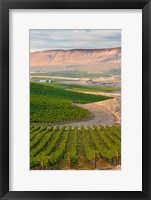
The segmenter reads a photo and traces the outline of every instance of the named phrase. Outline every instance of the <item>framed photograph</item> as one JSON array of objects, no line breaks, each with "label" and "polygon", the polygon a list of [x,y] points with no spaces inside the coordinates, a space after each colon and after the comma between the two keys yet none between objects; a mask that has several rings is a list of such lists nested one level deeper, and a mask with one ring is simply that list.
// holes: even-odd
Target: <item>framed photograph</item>
[{"label": "framed photograph", "polygon": [[1,129],[0,136],[1,155],[0,170],[0,195],[1,199],[82,199],[110,199],[114,198],[129,199],[151,199],[150,186],[151,181],[150,174],[150,147],[151,143],[150,128],[150,87],[150,13],[151,5],[150,1],[133,0],[129,1],[125,0],[119,1],[115,0],[97,1],[88,0],[84,1],[69,0],[63,1],[43,0],[2,0],[0,6],[2,15],[0,19],[1,31],[0,39],[2,45],[0,53],[1,67],[1,116],[0,125]]}]

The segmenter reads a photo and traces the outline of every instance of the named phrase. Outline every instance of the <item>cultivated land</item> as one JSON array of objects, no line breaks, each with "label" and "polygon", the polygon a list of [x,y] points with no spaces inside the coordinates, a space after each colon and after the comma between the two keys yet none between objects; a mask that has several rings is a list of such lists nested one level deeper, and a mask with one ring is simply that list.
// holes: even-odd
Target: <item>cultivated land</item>
[{"label": "cultivated land", "polygon": [[42,78],[43,78],[43,76],[59,77],[72,78],[79,78],[77,79],[85,77],[86,78],[95,78],[106,77],[110,77],[110,74],[106,72],[99,73],[95,73],[91,72],[92,73],[86,73],[86,71],[82,71],[70,70],[66,70],[64,71],[58,71],[50,72],[36,73],[34,72],[30,74],[33,76],[38,76]]},{"label": "cultivated land", "polygon": [[110,169],[115,169],[121,162],[121,134],[120,126],[106,126],[108,127],[100,126],[89,126],[85,129],[82,125],[81,128],[69,126],[68,127],[64,126],[61,127],[57,126],[56,127],[50,126],[31,126],[30,131],[30,167],[31,169],[56,170],[63,169],[70,170],[68,169],[81,170]]},{"label": "cultivated land", "polygon": [[31,170],[70,170],[71,170],[120,169],[121,161],[121,96],[120,92],[121,88],[121,48],[113,48],[111,49],[84,49],[62,50],[52,50],[30,53],[30,60],[30,120],[31,124],[30,131],[30,166]]},{"label": "cultivated land", "polygon": [[[112,88],[106,88],[86,86],[72,85],[48,83],[31,83],[30,89],[31,99],[31,117],[30,140],[30,168],[33,170],[58,170],[63,169],[67,170],[71,169],[75,170],[114,169],[120,169],[121,159],[121,130],[120,125],[113,125],[118,123],[116,114],[118,109],[114,101],[120,98],[120,94],[112,93]],[[113,89],[114,92],[118,89]],[[113,126],[104,126],[106,125],[111,125]]]},{"label": "cultivated land", "polygon": [[111,98],[109,97],[89,94],[85,94],[77,92],[65,90],[64,89],[56,88],[44,84],[32,83],[31,82],[30,91],[30,121],[36,123],[45,123],[54,124],[65,123],[73,121],[86,120],[92,117],[92,114],[87,110],[76,105],[74,104],[78,103],[83,104],[94,102],[101,101]]},{"label": "cultivated land", "polygon": [[[54,83],[48,84],[50,83],[44,83],[44,85],[46,85],[56,88],[58,88],[66,90],[71,90],[76,92],[78,91],[87,92],[108,92],[119,91],[119,88],[113,88],[115,87],[109,88],[109,87],[93,86],[93,87],[88,85],[74,84],[70,84],[58,83]],[[98,95],[96,93],[94,94]]]}]

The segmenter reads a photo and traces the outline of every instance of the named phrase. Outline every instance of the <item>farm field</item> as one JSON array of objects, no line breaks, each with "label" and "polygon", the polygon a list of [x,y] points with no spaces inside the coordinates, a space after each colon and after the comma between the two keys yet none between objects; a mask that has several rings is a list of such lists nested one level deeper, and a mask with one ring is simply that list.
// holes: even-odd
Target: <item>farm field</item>
[{"label": "farm field", "polygon": [[[121,45],[121,29],[83,29],[81,26],[81,29],[30,29],[30,49],[29,76],[30,86],[30,131],[29,136],[30,156],[30,170],[121,170],[121,74],[121,60],[122,56]],[[54,185],[59,184],[51,179]],[[74,183],[74,181],[69,181],[69,185]],[[78,181],[78,185],[83,183]]]},{"label": "farm field", "polygon": [[87,94],[71,91],[65,90],[65,88],[58,88],[55,86],[50,86],[43,83],[40,84],[31,82],[30,85],[30,120],[31,124],[34,123],[42,123],[57,124],[67,122],[77,121],[82,120],[86,120],[92,117],[91,113],[87,110],[76,105],[74,104],[79,104],[77,103],[83,104],[101,101],[105,100],[110,99],[110,97],[97,95]]},{"label": "farm field", "polygon": [[110,92],[119,91],[119,88],[110,87],[96,86],[83,85],[77,84],[69,84],[61,83],[57,82],[59,83],[44,83],[45,85],[50,86],[55,88],[66,89],[76,91],[80,91],[95,92]]},{"label": "farm field", "polygon": [[61,71],[49,72],[45,73],[47,72],[39,73],[41,72],[37,73],[36,72],[32,73],[32,76],[42,76],[40,77],[47,76],[53,76],[63,77],[82,78],[84,77],[89,78],[96,78],[101,76],[102,77],[110,77],[110,74],[106,72],[102,73],[87,73],[84,71],[78,71],[68,70],[64,70],[66,71]]},{"label": "farm field", "polygon": [[90,170],[101,169],[99,170],[108,169],[114,169],[121,164],[121,125],[105,126],[89,126],[85,127],[81,126],[80,128],[76,127],[68,126],[39,126],[31,125],[30,130],[30,169],[33,170],[39,169],[48,170],[58,170],[62,169],[71,170]]}]

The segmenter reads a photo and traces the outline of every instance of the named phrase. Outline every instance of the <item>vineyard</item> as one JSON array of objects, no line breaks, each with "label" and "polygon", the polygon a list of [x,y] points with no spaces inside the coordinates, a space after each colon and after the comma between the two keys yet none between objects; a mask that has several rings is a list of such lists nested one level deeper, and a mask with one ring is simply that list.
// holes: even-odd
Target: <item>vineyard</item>
[{"label": "vineyard", "polygon": [[30,85],[30,120],[31,122],[40,123],[45,123],[56,124],[60,123],[76,121],[81,120],[86,120],[90,118],[91,118],[91,113],[87,110],[76,105],[74,104],[77,103],[83,103],[81,104],[107,100],[105,99],[109,99],[109,97],[86,94],[70,91],[64,89],[51,87],[44,84],[32,83]]},{"label": "vineyard", "polygon": [[81,126],[80,128],[76,127],[72,128],[72,126],[37,126],[31,125],[30,130],[30,169],[34,170],[38,169],[49,170],[57,170],[62,169],[71,170],[69,169],[78,170],[83,170],[106,169],[112,169],[121,163],[121,126],[99,126],[87,127]]},{"label": "vineyard", "polygon": [[74,91],[78,91],[91,92],[108,92],[119,91],[119,88],[115,88],[111,87],[113,88],[108,87],[94,86],[75,84],[68,84],[60,83],[54,82],[56,83],[44,83],[44,85],[50,86],[56,88],[62,89],[66,89]]}]

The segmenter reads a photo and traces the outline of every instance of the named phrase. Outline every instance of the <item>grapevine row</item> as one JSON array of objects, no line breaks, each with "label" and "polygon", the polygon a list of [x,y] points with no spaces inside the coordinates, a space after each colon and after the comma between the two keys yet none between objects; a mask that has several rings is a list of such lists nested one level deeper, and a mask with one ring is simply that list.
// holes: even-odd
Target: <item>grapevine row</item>
[{"label": "grapevine row", "polygon": [[115,126],[117,127],[111,126],[113,127],[108,126],[106,127],[107,131],[108,131],[113,135],[116,137],[117,137],[117,139],[121,140],[121,126]]},{"label": "grapevine row", "polygon": [[42,166],[42,161],[48,157],[47,155],[49,155],[48,153],[50,153],[51,154],[53,151],[57,143],[61,137],[62,133],[65,129],[67,127],[63,126],[58,132],[56,132],[58,128],[58,126],[54,129],[56,133],[54,134],[56,134],[54,138],[54,140],[52,140],[50,144],[47,148],[46,150],[42,151],[43,152],[39,155],[35,157],[31,156],[30,160],[30,164],[31,168],[37,167],[38,166]]},{"label": "grapevine row", "polygon": [[40,126],[35,126],[31,131],[30,129],[30,134],[40,129]]},{"label": "grapevine row", "polygon": [[101,139],[102,140],[104,145],[108,148],[112,150],[116,155],[119,149],[119,146],[115,145],[105,134],[101,131],[100,130],[97,126],[93,126],[96,131],[99,135]]},{"label": "grapevine row", "polygon": [[112,150],[108,149],[100,143],[98,139],[95,135],[94,132],[90,126],[88,126],[88,130],[92,138],[92,139],[95,144],[98,151],[101,156],[101,157],[109,159],[111,159],[115,157],[115,154]]},{"label": "grapevine row", "polygon": [[46,129],[48,127],[45,126],[43,127],[39,127],[39,129],[31,133],[30,137],[30,141],[32,141],[35,136],[39,133],[40,133]]},{"label": "grapevine row", "polygon": [[46,149],[45,155],[49,156],[53,151],[57,143],[60,139],[64,130],[65,130],[66,126],[63,126],[56,134],[54,139],[51,143],[49,147],[48,145],[47,151]]},{"label": "grapevine row", "polygon": [[88,160],[90,160],[94,159],[94,150],[91,148],[90,147],[87,137],[85,128],[82,126],[81,129],[81,133],[83,141],[85,153]]},{"label": "grapevine row", "polygon": [[47,133],[52,130],[52,127],[50,127],[44,131],[35,138],[34,141],[31,142],[30,146],[30,150],[32,150],[41,140],[45,135]]},{"label": "grapevine row", "polygon": [[34,125],[30,125],[30,132],[34,127]]},{"label": "grapevine row", "polygon": [[[69,156],[69,161],[73,166],[71,167],[77,169],[77,167],[81,166],[81,161],[87,163],[86,159],[82,160],[80,159],[86,157],[88,161],[94,161],[88,164],[94,164],[93,169],[100,165],[100,160],[97,166],[97,160],[102,159],[106,162],[110,163],[112,165],[116,165],[120,164],[121,147],[121,143],[120,139],[118,139],[117,135],[120,135],[120,127],[116,126],[105,126],[107,127],[100,126],[96,126],[90,127],[89,125],[86,129],[83,125],[79,131],[77,126],[73,130],[71,126],[69,126],[66,131],[66,126],[62,126],[59,130],[59,125],[54,128],[52,126],[48,128],[40,127],[35,131],[33,131],[31,135],[36,134],[31,143],[30,166],[31,169],[50,169],[48,168],[54,169],[62,167],[61,160],[65,158],[65,156]],[[78,141],[80,138],[80,144],[83,145],[79,148]],[[30,128],[32,129],[36,129],[37,125]],[[68,165],[66,158],[64,164]]]},{"label": "grapevine row", "polygon": [[58,149],[49,156],[46,158],[46,165],[47,167],[55,165],[57,163],[63,158],[66,151],[67,144],[70,132],[72,128],[73,127],[69,126],[67,131],[65,133],[64,138],[60,145]]},{"label": "grapevine row", "polygon": [[119,139],[116,138],[118,137],[116,137],[112,134],[110,130],[108,131],[105,127],[101,127],[101,129],[107,136],[109,138],[113,141],[112,142],[116,144],[116,146],[120,147],[121,143]]},{"label": "grapevine row", "polygon": [[50,133],[44,137],[44,138],[36,148],[31,151],[31,156],[35,157],[42,151],[43,151],[50,141],[50,140],[55,132],[59,129],[59,126],[57,126],[57,127],[50,131]]},{"label": "grapevine row", "polygon": [[72,164],[75,164],[77,162],[78,158],[78,127],[75,127],[73,133],[73,138],[72,145],[70,151],[70,160]]}]

